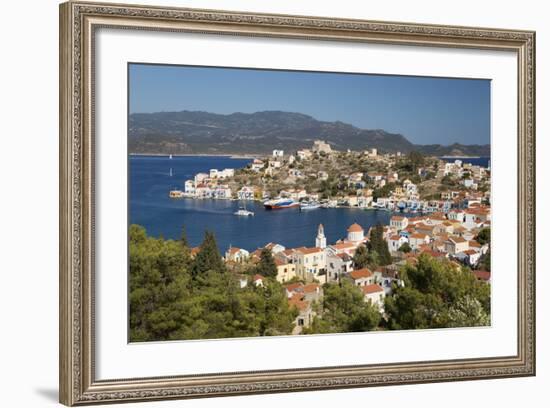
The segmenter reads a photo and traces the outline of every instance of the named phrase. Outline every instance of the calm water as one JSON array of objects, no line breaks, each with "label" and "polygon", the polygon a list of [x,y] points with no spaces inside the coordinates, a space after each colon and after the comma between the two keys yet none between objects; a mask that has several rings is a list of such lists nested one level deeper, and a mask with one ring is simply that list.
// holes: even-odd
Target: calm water
[{"label": "calm water", "polygon": [[484,167],[488,167],[490,159],[490,157],[478,157],[476,158],[440,158],[443,160],[447,162],[453,162],[456,160],[460,160],[464,163],[470,163],[473,165],[478,165]]},{"label": "calm water", "polygon": [[[275,211],[266,211],[261,203],[246,202],[247,209],[255,212],[255,217],[238,217],[233,214],[243,202],[219,200],[170,199],[168,194],[171,189],[183,189],[184,181],[192,178],[197,172],[207,172],[211,169],[238,168],[245,167],[249,159],[234,159],[227,157],[175,157],[171,160],[167,157],[131,156],[129,160],[130,172],[130,199],[129,214],[130,222],[144,226],[150,235],[158,236],[162,235],[166,238],[179,238],[182,226],[185,226],[188,238],[192,246],[198,246],[203,238],[205,229],[215,233],[220,250],[224,251],[231,245],[249,250],[253,250],[270,242],[277,242],[287,247],[314,246],[318,224],[323,223],[328,243],[332,243],[345,236],[347,227],[355,222],[359,223],[366,230],[377,223],[388,224],[390,215],[386,212],[355,209],[319,209],[302,212],[298,209],[287,209]],[[170,178],[170,167],[173,173]]]}]

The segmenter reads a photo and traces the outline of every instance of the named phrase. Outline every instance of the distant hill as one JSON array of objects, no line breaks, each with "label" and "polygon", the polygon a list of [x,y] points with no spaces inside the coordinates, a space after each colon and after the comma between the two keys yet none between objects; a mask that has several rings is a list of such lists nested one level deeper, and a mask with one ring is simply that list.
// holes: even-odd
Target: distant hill
[{"label": "distant hill", "polygon": [[281,149],[288,152],[310,147],[314,140],[320,139],[329,143],[335,150],[363,150],[367,148],[376,148],[381,152],[401,152],[405,153],[416,150],[432,155],[474,155],[479,156],[490,155],[490,145],[465,145],[455,144],[450,146],[434,145],[415,145],[402,135],[379,130],[361,129],[339,121],[333,122],[319,121],[310,116],[299,113],[276,111],[266,111],[249,114],[239,113],[224,115],[198,111],[183,111],[179,112],[137,113],[129,115],[129,152],[135,154],[233,154],[268,153],[275,149]]}]

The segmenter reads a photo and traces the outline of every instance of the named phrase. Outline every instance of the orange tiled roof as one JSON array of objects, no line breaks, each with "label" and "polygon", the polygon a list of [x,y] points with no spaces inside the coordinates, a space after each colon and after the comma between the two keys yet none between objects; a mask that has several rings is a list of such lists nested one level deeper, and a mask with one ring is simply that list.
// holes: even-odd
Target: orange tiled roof
[{"label": "orange tiled roof", "polygon": [[367,278],[372,276],[372,272],[367,268],[363,268],[361,269],[355,270],[350,273],[350,276],[354,279]]},{"label": "orange tiled roof", "polygon": [[379,292],[383,292],[385,290],[378,284],[369,284],[371,285],[366,285],[361,287],[362,290],[364,294],[370,294]]}]

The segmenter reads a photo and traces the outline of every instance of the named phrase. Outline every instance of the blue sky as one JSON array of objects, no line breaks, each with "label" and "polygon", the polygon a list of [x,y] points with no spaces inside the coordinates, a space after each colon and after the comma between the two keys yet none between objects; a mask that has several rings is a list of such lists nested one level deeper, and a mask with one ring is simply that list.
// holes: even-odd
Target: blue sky
[{"label": "blue sky", "polygon": [[130,64],[129,73],[130,113],[194,110],[225,114],[237,112],[251,113],[268,110],[278,110],[303,113],[324,121],[341,121],[365,129],[383,129],[389,132],[401,133],[413,143],[422,144],[438,143],[446,145],[454,143],[475,144],[490,144],[490,80],[482,80],[330,73],[177,66]]}]

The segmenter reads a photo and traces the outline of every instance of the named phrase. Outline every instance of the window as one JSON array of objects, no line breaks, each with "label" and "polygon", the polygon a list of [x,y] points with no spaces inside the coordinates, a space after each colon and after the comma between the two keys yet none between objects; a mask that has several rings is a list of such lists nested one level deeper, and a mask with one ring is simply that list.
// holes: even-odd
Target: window
[{"label": "window", "polygon": [[298,326],[304,326],[304,320],[303,318],[299,318],[298,321]]}]

